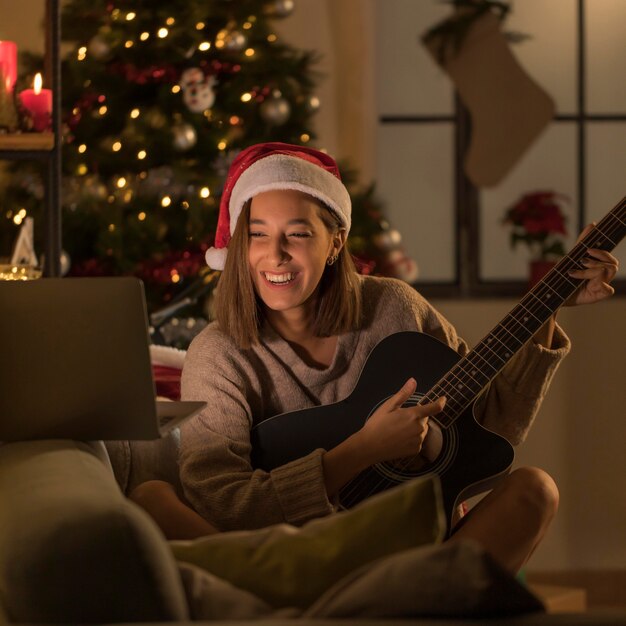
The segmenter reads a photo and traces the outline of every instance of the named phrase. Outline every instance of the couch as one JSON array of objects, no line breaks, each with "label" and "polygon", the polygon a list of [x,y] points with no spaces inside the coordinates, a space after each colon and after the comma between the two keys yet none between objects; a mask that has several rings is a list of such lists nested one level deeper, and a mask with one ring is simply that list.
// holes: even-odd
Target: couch
[{"label": "couch", "polygon": [[[63,440],[28,441],[0,444],[0,623],[112,623],[163,622],[184,623],[199,617],[231,623],[288,624],[297,616],[303,624],[398,624],[398,619],[366,619],[344,615],[342,620],[318,618],[324,611],[312,615],[287,609],[277,610],[229,583],[176,560],[170,546],[151,519],[124,496],[127,490],[142,480],[153,477],[168,478],[164,473],[164,466],[175,467],[176,439],[172,438],[151,444],[120,442],[109,444]],[[626,612],[593,612],[575,615],[551,615],[538,611],[507,617],[500,613],[488,623],[517,624],[591,624],[613,626],[626,623]],[[455,619],[412,616],[401,621],[415,625],[485,624],[488,618]],[[501,593],[496,587],[488,593]]]}]

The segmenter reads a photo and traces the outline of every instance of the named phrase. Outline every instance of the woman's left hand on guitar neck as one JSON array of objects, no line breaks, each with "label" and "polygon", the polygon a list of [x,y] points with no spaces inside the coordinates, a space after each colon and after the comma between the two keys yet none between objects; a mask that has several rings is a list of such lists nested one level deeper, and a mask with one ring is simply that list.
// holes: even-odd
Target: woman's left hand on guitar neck
[{"label": "woman's left hand on guitar neck", "polygon": [[[586,269],[570,271],[571,277],[586,280],[575,293],[565,302],[564,306],[573,306],[598,302],[612,296],[615,290],[610,284],[616,275],[619,267],[619,260],[608,252],[603,250],[589,248],[587,257],[581,260]],[[533,337],[534,341],[549,348],[552,344],[556,317],[556,312],[543,327]],[[582,240],[596,224],[592,223],[585,228],[579,236],[578,241]]]}]

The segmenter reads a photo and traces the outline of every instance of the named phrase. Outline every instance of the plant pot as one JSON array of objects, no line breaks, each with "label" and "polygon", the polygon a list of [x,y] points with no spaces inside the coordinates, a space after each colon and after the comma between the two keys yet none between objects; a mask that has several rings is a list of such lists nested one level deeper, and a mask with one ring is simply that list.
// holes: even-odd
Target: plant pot
[{"label": "plant pot", "polygon": [[556,261],[542,260],[535,260],[530,262],[529,269],[529,288],[533,287],[556,265]]}]

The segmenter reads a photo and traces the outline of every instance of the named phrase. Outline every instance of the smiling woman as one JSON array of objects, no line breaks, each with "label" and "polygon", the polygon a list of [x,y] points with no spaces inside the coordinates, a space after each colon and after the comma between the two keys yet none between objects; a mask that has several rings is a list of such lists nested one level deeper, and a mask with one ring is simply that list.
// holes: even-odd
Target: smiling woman
[{"label": "smiling woman", "polygon": [[[183,371],[181,397],[206,401],[207,409],[182,425],[179,465],[184,496],[193,509],[177,500],[173,491],[142,489],[142,503],[172,538],[206,532],[260,528],[285,522],[297,526],[336,512],[346,486],[368,468],[393,466],[401,459],[415,461],[422,451],[427,459],[436,428],[429,429],[429,418],[441,418],[449,391],[420,397],[413,370],[397,371],[385,392],[367,406],[348,402],[373,349],[392,334],[413,331],[429,334],[463,358],[469,349],[446,319],[410,286],[398,280],[357,275],[345,244],[351,220],[351,202],[332,157],[311,148],[272,142],[244,149],[232,163],[224,186],[214,247],[207,252],[207,261],[213,269],[223,269],[216,298],[216,320],[196,337],[188,350]],[[552,479],[540,469],[522,468],[501,479],[462,524],[453,528],[448,541],[475,540],[509,571],[515,571],[533,551],[555,513],[558,493]],[[552,319],[503,366],[503,376],[496,376],[475,413],[477,420],[515,444],[524,439],[558,364],[568,351],[569,341]],[[318,421],[308,422],[309,439],[295,428],[277,444],[284,452],[303,451],[270,468],[260,464],[254,427],[280,414],[298,425],[303,418],[291,413],[341,402],[349,407],[348,413],[335,420],[341,436],[319,437]],[[617,261],[605,253],[580,272],[597,288],[580,292],[589,302],[608,296]],[[381,365],[392,373],[396,352]],[[423,362],[435,360],[421,353]]]}]

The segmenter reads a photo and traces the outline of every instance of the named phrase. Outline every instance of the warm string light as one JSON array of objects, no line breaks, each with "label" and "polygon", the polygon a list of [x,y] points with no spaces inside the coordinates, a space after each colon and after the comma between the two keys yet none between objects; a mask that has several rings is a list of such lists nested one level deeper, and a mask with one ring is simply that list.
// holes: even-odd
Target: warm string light
[{"label": "warm string light", "polygon": [[16,225],[20,225],[27,215],[27,213],[26,209],[22,208],[18,211],[18,213],[13,217],[13,221]]}]

